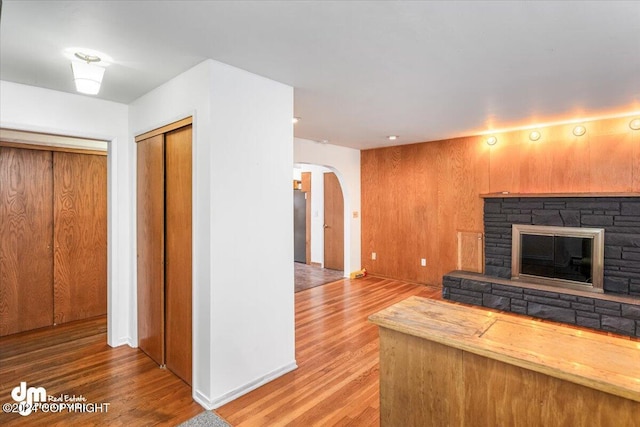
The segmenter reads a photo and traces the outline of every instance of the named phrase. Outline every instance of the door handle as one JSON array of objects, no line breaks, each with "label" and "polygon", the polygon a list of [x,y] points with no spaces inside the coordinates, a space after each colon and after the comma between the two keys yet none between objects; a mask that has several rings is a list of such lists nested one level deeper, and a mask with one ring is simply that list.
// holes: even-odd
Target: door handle
[{"label": "door handle", "polygon": [[329,228],[329,225],[325,224],[324,223],[323,228],[327,229],[325,228]]}]

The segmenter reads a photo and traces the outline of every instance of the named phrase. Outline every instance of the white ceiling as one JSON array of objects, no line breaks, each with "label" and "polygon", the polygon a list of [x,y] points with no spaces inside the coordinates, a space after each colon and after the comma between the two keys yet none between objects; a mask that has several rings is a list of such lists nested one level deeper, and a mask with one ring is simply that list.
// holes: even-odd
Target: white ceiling
[{"label": "white ceiling", "polygon": [[295,114],[303,119],[295,128],[296,136],[360,149],[392,145],[384,136],[398,133],[400,144],[450,138],[498,128],[525,126],[546,122],[640,111],[640,1],[493,2],[309,1],[3,1],[0,31],[0,79],[74,93],[70,66],[62,51],[75,45],[108,53],[115,62],[107,68],[99,98],[128,103],[208,57],[295,87]]}]

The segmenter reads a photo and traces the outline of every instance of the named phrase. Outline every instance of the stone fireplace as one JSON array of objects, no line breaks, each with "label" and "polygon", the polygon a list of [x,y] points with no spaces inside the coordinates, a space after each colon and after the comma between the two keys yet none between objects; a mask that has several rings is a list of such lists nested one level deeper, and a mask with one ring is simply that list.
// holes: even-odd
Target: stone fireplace
[{"label": "stone fireplace", "polygon": [[[542,318],[640,337],[640,197],[608,195],[597,197],[589,194],[585,197],[560,195],[549,195],[530,197],[498,194],[484,197],[484,237],[485,275],[460,272],[452,272],[443,278],[443,298],[489,307]],[[523,277],[520,271],[513,274],[512,242],[514,230],[513,225],[526,229],[530,226],[549,226],[553,230],[561,228],[603,230],[602,294],[593,293],[593,289],[582,289],[578,286],[556,287],[535,278]],[[580,264],[586,261],[571,259],[569,263]]]}]

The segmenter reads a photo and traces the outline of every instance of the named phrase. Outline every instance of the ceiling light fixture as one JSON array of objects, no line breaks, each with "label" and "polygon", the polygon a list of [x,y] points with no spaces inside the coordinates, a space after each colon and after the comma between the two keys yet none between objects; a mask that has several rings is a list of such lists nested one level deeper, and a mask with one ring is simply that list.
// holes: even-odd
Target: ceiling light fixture
[{"label": "ceiling light fixture", "polygon": [[293,117],[292,119],[292,123],[295,124],[296,124],[302,119],[299,117]]},{"label": "ceiling light fixture", "polygon": [[629,126],[632,130],[640,130],[640,118],[637,118],[630,121]]},{"label": "ceiling light fixture", "polygon": [[80,52],[77,52],[73,55],[81,61],[75,60],[71,61],[71,66],[77,91],[84,94],[95,95],[99,93],[101,84],[104,74],[105,68],[94,64],[101,61],[100,56],[91,55]]},{"label": "ceiling light fixture", "polygon": [[396,135],[390,135],[386,137],[388,138],[386,139],[393,141],[398,139],[400,137]]},{"label": "ceiling light fixture", "polygon": [[497,143],[497,138],[494,136],[490,136],[486,141],[487,145],[493,146],[494,145]]},{"label": "ceiling light fixture", "polygon": [[539,140],[541,136],[540,132],[536,131],[532,131],[529,135],[529,139],[532,141],[537,141]]},{"label": "ceiling light fixture", "polygon": [[573,132],[574,135],[577,136],[581,136],[585,134],[586,132],[586,128],[583,126],[579,126],[581,125],[574,127]]}]

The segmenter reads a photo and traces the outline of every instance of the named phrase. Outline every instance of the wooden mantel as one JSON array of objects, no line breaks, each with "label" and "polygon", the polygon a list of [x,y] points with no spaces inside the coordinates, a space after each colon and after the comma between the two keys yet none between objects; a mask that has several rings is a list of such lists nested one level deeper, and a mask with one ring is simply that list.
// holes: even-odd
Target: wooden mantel
[{"label": "wooden mantel", "polygon": [[559,425],[586,426],[640,426],[640,342],[505,313],[441,301],[412,297],[371,316],[370,321],[380,326],[381,425],[516,425],[539,426]]},{"label": "wooden mantel", "polygon": [[522,193],[500,192],[495,193],[480,194],[480,198],[554,198],[601,198],[624,197],[640,197],[640,192],[632,192],[610,193],[606,192],[578,193]]}]

